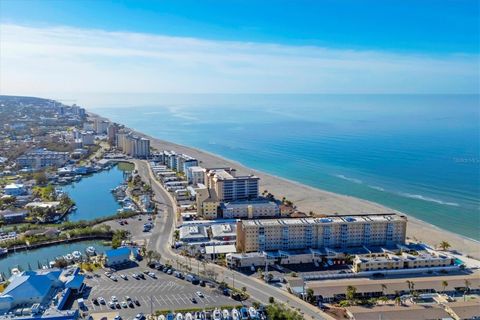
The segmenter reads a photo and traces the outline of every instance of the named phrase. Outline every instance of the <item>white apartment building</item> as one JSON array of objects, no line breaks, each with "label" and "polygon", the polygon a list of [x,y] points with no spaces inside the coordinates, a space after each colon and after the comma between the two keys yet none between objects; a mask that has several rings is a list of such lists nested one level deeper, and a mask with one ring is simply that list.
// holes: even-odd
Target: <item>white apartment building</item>
[{"label": "white apartment building", "polygon": [[93,131],[84,131],[80,132],[80,138],[83,146],[94,145],[95,141],[95,136]]},{"label": "white apartment building", "polygon": [[258,198],[259,190],[259,178],[253,175],[243,176],[235,176],[234,170],[218,169],[207,169],[205,176],[205,181],[208,187],[214,191],[218,200],[224,202],[237,200],[252,199]]},{"label": "white apartment building", "polygon": [[273,219],[253,220],[242,220],[237,223],[237,248],[239,252],[245,252],[279,250],[294,250],[310,248],[344,248],[366,246],[386,246],[405,243],[407,217],[391,214],[384,214],[382,215],[342,216],[332,216],[324,218]]},{"label": "white apartment building", "polygon": [[186,173],[189,167],[198,166],[198,160],[192,157],[185,154],[179,154],[177,155],[176,166],[176,170],[177,172]]},{"label": "white apartment building", "polygon": [[59,167],[65,164],[69,159],[69,152],[60,152],[52,151],[45,149],[36,149],[25,154],[17,158],[17,165],[22,168],[37,169],[48,167]]},{"label": "white apartment building", "polygon": [[189,166],[186,172],[187,179],[189,184],[195,185],[200,184],[204,184],[205,182],[205,173],[204,168],[197,166]]},{"label": "white apartment building", "polygon": [[237,201],[230,202],[221,204],[221,211],[223,215],[223,218],[231,219],[234,218],[245,218],[252,219],[270,217],[276,217],[280,216],[280,208],[275,202],[266,200],[241,200]]},{"label": "white apartment building", "polygon": [[95,119],[93,124],[94,126],[94,131],[98,134],[106,134],[110,123],[108,121],[99,119]]},{"label": "white apartment building", "polygon": [[124,153],[130,156],[138,158],[148,158],[150,154],[150,140],[145,138],[136,136],[130,133],[116,133],[117,141],[117,148],[121,149]]}]

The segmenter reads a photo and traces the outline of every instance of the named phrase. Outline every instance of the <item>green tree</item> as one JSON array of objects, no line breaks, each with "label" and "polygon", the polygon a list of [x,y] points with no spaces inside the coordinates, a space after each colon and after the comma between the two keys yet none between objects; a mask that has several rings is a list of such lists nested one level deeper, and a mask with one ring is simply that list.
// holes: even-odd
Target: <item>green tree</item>
[{"label": "green tree", "polygon": [[285,304],[272,303],[267,306],[266,310],[267,318],[270,320],[302,320],[304,319],[303,315],[302,315],[296,311],[290,308]]},{"label": "green tree", "polygon": [[42,171],[34,174],[33,177],[37,185],[43,186],[47,184],[48,180],[45,174],[46,173]]}]

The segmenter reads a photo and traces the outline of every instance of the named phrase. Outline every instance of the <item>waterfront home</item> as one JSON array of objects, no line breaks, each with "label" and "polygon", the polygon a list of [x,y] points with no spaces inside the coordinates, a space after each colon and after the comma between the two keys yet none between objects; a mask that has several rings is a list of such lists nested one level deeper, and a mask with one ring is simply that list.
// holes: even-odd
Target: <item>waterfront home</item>
[{"label": "waterfront home", "polygon": [[0,212],[0,218],[5,224],[9,224],[20,223],[24,222],[26,215],[27,217],[27,213],[25,210],[17,211],[7,210],[9,209],[1,211]]},{"label": "waterfront home", "polygon": [[3,190],[5,195],[15,196],[19,196],[27,194],[26,193],[26,187],[22,184],[13,183],[6,185]]},{"label": "waterfront home", "polygon": [[47,167],[58,167],[64,165],[68,161],[70,156],[68,152],[63,152],[51,151],[46,149],[38,148],[27,153],[17,158],[17,163],[20,168],[39,169]]}]

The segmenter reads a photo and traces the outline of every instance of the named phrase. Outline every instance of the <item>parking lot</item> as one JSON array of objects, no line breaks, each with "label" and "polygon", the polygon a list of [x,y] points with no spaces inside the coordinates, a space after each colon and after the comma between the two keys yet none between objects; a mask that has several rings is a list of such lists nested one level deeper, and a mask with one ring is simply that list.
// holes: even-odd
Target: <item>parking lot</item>
[{"label": "parking lot", "polygon": [[[86,278],[86,283],[90,289],[88,297],[85,301],[86,309],[91,313],[105,312],[115,310],[125,319],[133,318],[138,312],[149,313],[152,311],[166,309],[171,310],[207,306],[212,307],[226,305],[237,305],[238,302],[228,297],[221,294],[218,290],[207,287],[202,287],[166,274],[161,271],[154,270],[143,267],[137,267],[118,271],[115,273],[119,281],[116,282],[106,277],[101,270],[96,273],[101,276]],[[112,296],[116,296],[120,303],[125,300],[125,296],[129,296],[133,300],[138,300],[139,306],[111,309],[108,304]],[[157,278],[155,279],[145,275],[145,279],[141,279],[137,280],[132,277],[133,273],[141,273],[147,269],[154,272]],[[100,297],[105,298],[106,304],[95,305],[91,299]],[[120,277],[121,274],[126,274],[129,279],[125,280]],[[203,293],[203,298],[197,295],[197,290]],[[192,302],[191,298],[195,298],[197,303]]]},{"label": "parking lot", "polygon": [[[147,214],[141,214],[136,216],[124,219],[118,219],[104,222],[104,224],[108,225],[114,230],[125,230],[130,232],[130,236],[132,241],[139,243],[143,243],[149,239],[151,235],[151,231],[145,232],[143,231],[143,227],[145,223],[151,223],[155,226],[156,221],[155,217]],[[126,224],[120,224],[120,221],[126,222]]]}]

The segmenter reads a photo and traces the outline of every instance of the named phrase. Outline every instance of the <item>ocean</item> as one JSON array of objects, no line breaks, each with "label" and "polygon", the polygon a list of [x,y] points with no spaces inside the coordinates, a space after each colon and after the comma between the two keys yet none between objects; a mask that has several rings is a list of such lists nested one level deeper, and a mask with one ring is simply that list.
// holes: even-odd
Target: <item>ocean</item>
[{"label": "ocean", "polygon": [[118,103],[105,99],[86,108],[101,115],[158,138],[202,149],[242,163],[250,167],[315,187],[376,202],[398,210],[439,227],[480,241],[480,104],[478,95],[149,95],[137,96],[116,96]]}]

